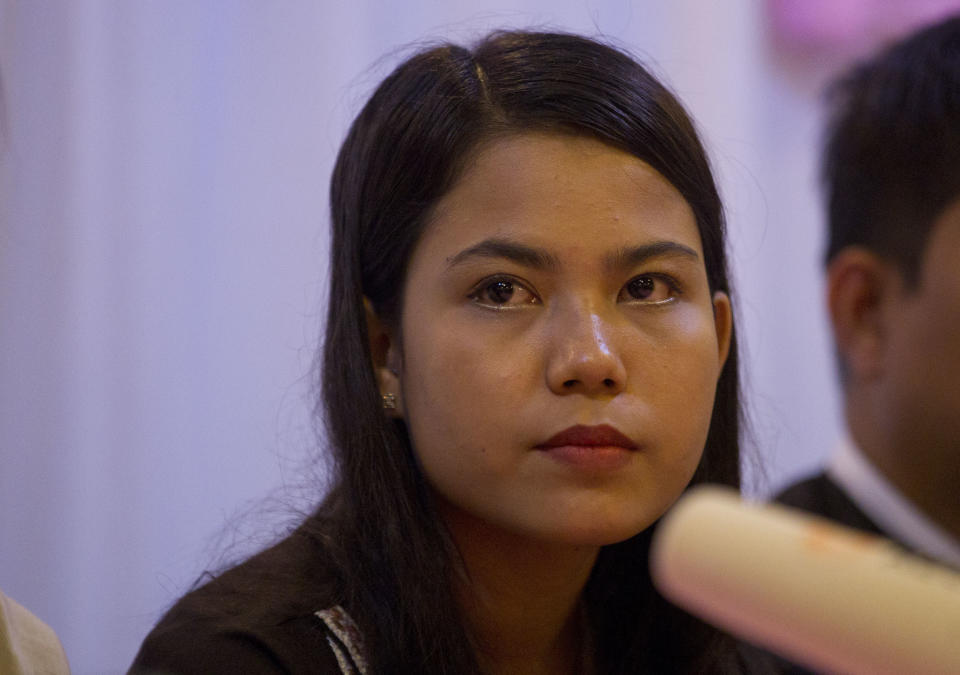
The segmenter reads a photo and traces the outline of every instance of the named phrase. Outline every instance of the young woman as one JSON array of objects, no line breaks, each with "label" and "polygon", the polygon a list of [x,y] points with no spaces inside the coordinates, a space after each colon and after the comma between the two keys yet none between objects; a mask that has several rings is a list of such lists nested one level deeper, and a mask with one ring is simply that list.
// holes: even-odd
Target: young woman
[{"label": "young woman", "polygon": [[508,31],[491,35],[470,50],[450,44],[419,53],[402,64],[380,85],[353,124],[338,157],[331,185],[332,277],[322,368],[323,411],[333,463],[332,487],[315,513],[281,542],[185,596],[148,636],[133,667],[136,672],[596,673],[739,672],[747,668],[732,639],[667,604],[651,586],[646,560],[654,524],[689,485],[708,481],[738,486],[738,377],[721,205],[705,153],[682,106],[651,74],[621,51],[578,36]]}]

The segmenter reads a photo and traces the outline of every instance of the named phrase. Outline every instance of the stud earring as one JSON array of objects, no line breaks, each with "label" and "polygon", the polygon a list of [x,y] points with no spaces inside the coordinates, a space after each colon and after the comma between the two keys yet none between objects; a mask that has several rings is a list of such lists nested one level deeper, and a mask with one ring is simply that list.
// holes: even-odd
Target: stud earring
[{"label": "stud earring", "polygon": [[392,410],[396,408],[396,397],[393,393],[390,393],[382,395],[382,405],[384,409]]}]

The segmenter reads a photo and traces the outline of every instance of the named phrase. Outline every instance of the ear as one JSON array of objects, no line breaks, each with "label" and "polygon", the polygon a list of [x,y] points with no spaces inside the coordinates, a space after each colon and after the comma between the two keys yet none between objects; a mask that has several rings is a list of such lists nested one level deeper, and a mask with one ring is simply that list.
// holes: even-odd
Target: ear
[{"label": "ear", "polygon": [[894,286],[892,276],[893,270],[874,253],[861,247],[849,247],[838,252],[829,262],[827,272],[827,302],[835,343],[843,367],[849,376],[861,380],[871,380],[882,373],[884,339],[885,335],[884,307]]},{"label": "ear", "polygon": [[398,341],[375,311],[373,305],[367,297],[363,298],[373,370],[376,379],[381,397],[392,395],[395,403],[395,408],[385,408],[384,412],[390,417],[401,419],[404,414],[402,391],[400,379],[400,374],[402,366]]},{"label": "ear", "polygon": [[728,357],[732,338],[733,326],[733,316],[731,303],[727,294],[722,291],[716,291],[713,296],[713,312],[718,345],[718,374],[723,368]]}]

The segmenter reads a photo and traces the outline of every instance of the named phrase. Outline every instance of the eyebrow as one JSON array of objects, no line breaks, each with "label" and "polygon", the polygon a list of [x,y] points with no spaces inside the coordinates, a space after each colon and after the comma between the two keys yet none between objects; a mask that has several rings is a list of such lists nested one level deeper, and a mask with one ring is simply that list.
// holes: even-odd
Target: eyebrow
[{"label": "eyebrow", "polygon": [[[556,270],[560,269],[560,262],[554,255],[542,249],[529,246],[506,239],[492,238],[483,241],[460,252],[447,260],[448,270],[473,258],[503,258],[530,268]],[[648,260],[655,258],[674,257],[688,259],[695,263],[700,257],[695,250],[683,244],[664,240],[633,247],[625,247],[605,257],[605,264],[615,269],[625,269],[637,266]]]},{"label": "eyebrow", "polygon": [[695,250],[683,244],[672,241],[664,240],[638,246],[622,248],[612,255],[607,257],[606,264],[611,267],[618,269],[624,269],[634,267],[650,259],[657,258],[676,258],[687,259],[692,262],[698,262],[700,257]]},{"label": "eyebrow", "polygon": [[504,258],[530,268],[556,270],[560,267],[559,260],[547,251],[504,239],[492,238],[483,241],[462,251],[447,260],[448,268],[454,267],[472,258]]}]

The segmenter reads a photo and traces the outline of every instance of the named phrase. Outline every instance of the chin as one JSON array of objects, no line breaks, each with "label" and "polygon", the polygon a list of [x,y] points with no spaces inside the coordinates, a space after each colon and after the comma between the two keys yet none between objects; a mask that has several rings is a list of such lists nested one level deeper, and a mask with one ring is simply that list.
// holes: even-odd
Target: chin
[{"label": "chin", "polygon": [[597,521],[578,523],[567,523],[560,529],[552,534],[549,538],[558,543],[580,546],[605,546],[619,543],[638,535],[652,525],[656,519],[644,519],[640,521],[608,522]]}]

